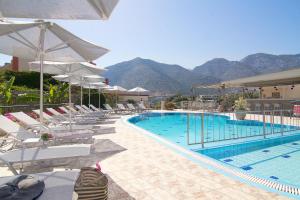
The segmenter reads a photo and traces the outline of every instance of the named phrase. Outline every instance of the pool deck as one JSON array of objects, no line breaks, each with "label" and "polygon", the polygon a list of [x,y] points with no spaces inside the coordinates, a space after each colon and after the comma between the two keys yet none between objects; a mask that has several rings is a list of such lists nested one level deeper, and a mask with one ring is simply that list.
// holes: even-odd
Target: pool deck
[{"label": "pool deck", "polygon": [[[120,118],[113,124],[106,124],[102,126],[116,127],[115,133],[98,135],[94,137],[97,139],[109,139],[126,149],[126,150],[107,158],[101,162],[102,171],[108,175],[109,179],[109,200],[131,200],[135,199],[140,200],[186,200],[205,199],[217,200],[221,199],[236,200],[244,199],[248,200],[263,199],[269,199],[276,200],[288,198],[241,182],[237,180],[214,171],[196,163],[177,153],[173,150],[141,132],[137,129],[124,122],[124,119]],[[0,176],[4,176],[11,175],[7,168],[0,168]]]},{"label": "pool deck", "polygon": [[116,185],[128,193],[128,196],[123,193],[115,190],[112,184],[111,199],[145,199],[179,200],[212,199],[216,200],[221,199],[275,199],[287,199],[289,198],[254,187],[213,171],[191,161],[155,140],[141,133],[136,129],[128,125],[120,118],[113,126],[116,127],[116,133],[97,136],[100,139],[109,139],[127,149],[127,150],[111,157],[101,162],[102,169],[113,179]]}]

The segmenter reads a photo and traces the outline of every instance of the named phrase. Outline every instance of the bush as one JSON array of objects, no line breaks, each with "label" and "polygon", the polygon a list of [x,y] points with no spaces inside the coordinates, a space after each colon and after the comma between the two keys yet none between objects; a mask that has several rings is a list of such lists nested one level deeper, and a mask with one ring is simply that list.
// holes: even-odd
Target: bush
[{"label": "bush", "polygon": [[174,102],[168,101],[166,102],[165,103],[165,109],[167,110],[171,110],[176,109],[176,104]]}]

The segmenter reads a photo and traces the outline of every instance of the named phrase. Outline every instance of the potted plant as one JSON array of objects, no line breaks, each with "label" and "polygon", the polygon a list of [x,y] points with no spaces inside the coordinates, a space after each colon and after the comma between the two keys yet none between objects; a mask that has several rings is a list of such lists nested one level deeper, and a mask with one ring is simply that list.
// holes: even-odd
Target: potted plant
[{"label": "potted plant", "polygon": [[242,97],[239,97],[239,99],[235,101],[234,106],[235,114],[237,119],[240,120],[244,120],[246,116],[247,105],[247,101]]},{"label": "potted plant", "polygon": [[41,136],[41,138],[43,142],[43,146],[45,146],[46,148],[48,141],[52,138],[51,134],[45,133],[44,132]]}]

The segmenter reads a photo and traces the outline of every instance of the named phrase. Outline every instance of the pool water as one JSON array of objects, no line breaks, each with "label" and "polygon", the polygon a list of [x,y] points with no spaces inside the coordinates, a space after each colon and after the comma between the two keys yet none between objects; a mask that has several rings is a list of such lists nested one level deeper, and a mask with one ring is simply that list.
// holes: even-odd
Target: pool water
[{"label": "pool water", "polygon": [[[263,124],[258,121],[238,121],[230,119],[228,116],[222,116],[212,119],[212,115],[204,114],[204,127],[205,133],[204,138],[206,142],[211,142],[202,149],[200,145],[187,145],[187,115],[184,113],[151,113],[137,116],[129,119],[129,122],[182,147],[215,159],[224,164],[259,177],[282,183],[300,187],[300,133],[298,136],[297,131],[289,133],[285,133],[285,136],[276,135],[264,139],[261,135],[263,128]],[[200,115],[190,115],[190,127],[193,127],[195,131],[191,138],[192,142],[200,142]],[[241,140],[229,140],[236,138],[231,135],[233,128],[239,137],[245,137],[250,134],[257,134],[257,137],[245,138]],[[272,125],[273,130],[276,129],[292,130],[296,127],[286,126]],[[266,124],[266,129],[271,129],[271,125]],[[227,143],[217,143],[222,140],[227,140]]]}]

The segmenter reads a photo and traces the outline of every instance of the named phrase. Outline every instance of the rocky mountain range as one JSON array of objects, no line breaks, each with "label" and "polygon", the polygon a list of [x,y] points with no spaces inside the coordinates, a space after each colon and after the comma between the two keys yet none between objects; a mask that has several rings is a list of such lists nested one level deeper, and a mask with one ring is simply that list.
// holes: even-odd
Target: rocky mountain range
[{"label": "rocky mountain range", "polygon": [[149,59],[137,58],[107,67],[107,71],[103,75],[109,79],[111,85],[119,85],[128,89],[138,86],[142,87],[154,92],[169,93],[181,93],[185,94],[189,93],[192,85],[195,84],[207,84],[216,83],[221,81],[234,79],[262,74],[276,72],[298,67],[300,67],[300,54],[290,55],[275,55],[260,53],[247,56],[239,61],[230,61],[223,58],[215,58],[199,66],[194,67],[191,71],[178,65],[173,65],[161,63]]}]

